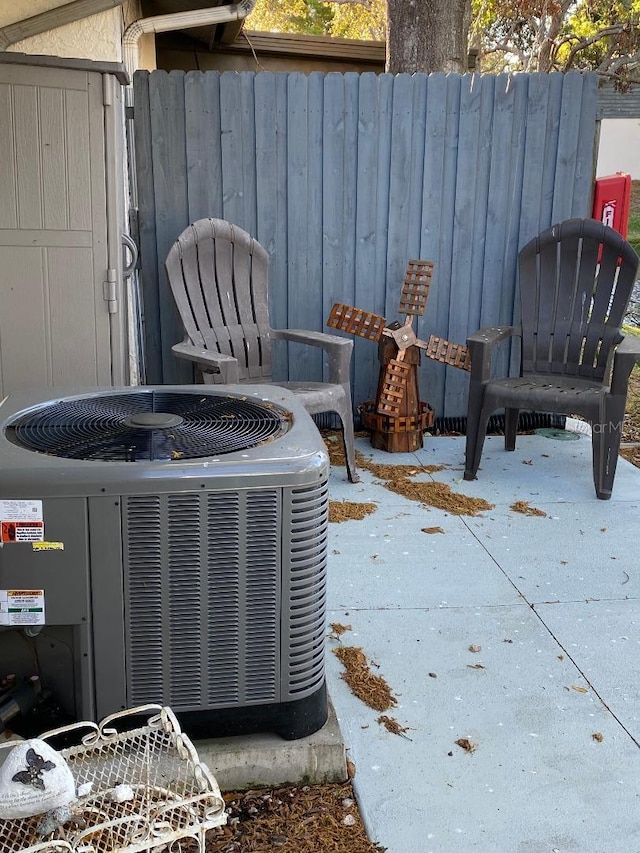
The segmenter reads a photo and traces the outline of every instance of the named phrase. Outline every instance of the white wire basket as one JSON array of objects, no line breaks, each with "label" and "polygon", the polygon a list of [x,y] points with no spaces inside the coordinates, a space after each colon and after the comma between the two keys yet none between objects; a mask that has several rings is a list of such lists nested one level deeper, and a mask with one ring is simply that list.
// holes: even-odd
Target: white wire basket
[{"label": "white wire basket", "polygon": [[[78,740],[78,745],[58,750],[67,762],[75,780],[76,789],[91,786],[90,791],[72,804],[72,820],[56,828],[46,836],[42,835],[42,816],[12,820],[0,820],[0,853],[138,853],[142,851],[175,851],[183,848],[177,842],[181,839],[194,839],[195,847],[185,843],[184,849],[204,853],[206,831],[226,823],[225,806],[217,782],[207,767],[199,761],[197,753],[188,737],[181,732],[178,721],[170,708],[157,705],[146,705],[109,716],[100,723],[83,722],[47,732],[39,737],[46,741],[64,734]],[[144,726],[121,732],[132,715],[148,717]],[[129,798],[121,803],[113,797],[114,788],[120,785],[130,786]],[[0,750],[12,747],[15,743],[0,744]]]}]

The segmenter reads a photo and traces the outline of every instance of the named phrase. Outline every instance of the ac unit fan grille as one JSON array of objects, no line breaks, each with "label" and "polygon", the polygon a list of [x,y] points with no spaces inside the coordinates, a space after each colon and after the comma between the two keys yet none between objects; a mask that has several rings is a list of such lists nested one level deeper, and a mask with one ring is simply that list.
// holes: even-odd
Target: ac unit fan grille
[{"label": "ac unit fan grille", "polygon": [[6,428],[6,436],[14,444],[38,452],[71,459],[109,461],[166,461],[216,456],[250,448],[278,437],[289,430],[288,413],[271,404],[266,405],[250,399],[209,392],[166,392],[132,389],[131,393],[118,393],[63,399],[22,413],[12,420]]}]

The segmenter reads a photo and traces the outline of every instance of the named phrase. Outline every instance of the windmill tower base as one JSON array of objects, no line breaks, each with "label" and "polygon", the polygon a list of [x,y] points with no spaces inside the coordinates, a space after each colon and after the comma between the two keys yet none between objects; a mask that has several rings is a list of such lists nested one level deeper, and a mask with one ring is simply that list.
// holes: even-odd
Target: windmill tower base
[{"label": "windmill tower base", "polygon": [[405,391],[398,416],[392,416],[378,413],[377,409],[386,374],[389,361],[397,356],[397,348],[393,339],[385,337],[379,341],[380,373],[376,400],[363,403],[359,408],[362,423],[371,433],[370,441],[373,447],[389,452],[410,452],[420,449],[423,445],[423,432],[434,424],[434,411],[424,402],[420,402],[417,369],[420,362],[420,349],[416,346],[410,347],[405,351],[404,364],[410,368]]}]

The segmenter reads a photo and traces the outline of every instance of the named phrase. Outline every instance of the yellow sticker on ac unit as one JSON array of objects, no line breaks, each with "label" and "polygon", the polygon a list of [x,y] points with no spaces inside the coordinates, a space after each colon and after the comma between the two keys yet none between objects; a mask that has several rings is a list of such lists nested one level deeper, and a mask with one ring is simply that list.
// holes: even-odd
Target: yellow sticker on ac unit
[{"label": "yellow sticker on ac unit", "polygon": [[60,550],[64,550],[64,542],[51,542],[43,541],[41,542],[33,542],[32,547],[34,551],[45,551]]}]

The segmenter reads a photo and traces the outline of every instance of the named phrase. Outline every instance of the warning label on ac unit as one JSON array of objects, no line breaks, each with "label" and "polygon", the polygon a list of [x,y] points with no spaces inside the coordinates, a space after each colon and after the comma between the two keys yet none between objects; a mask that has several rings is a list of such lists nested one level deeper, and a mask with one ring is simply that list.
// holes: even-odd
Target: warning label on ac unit
[{"label": "warning label on ac unit", "polygon": [[43,505],[42,500],[0,500],[0,543],[44,541]]},{"label": "warning label on ac unit", "polygon": [[18,626],[45,625],[45,611],[44,590],[0,590],[0,625],[7,626]]}]

